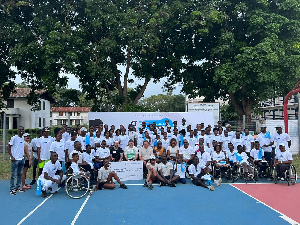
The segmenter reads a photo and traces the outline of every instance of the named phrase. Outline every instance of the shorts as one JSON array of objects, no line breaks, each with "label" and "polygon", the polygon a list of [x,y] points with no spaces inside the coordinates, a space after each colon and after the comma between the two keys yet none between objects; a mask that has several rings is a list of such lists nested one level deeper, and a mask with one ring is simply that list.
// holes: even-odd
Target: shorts
[{"label": "shorts", "polygon": [[38,159],[37,159],[33,157],[32,160],[32,165],[33,167],[37,167],[38,165]]},{"label": "shorts", "polygon": [[106,182],[100,182],[97,188],[100,190],[101,190]]},{"label": "shorts", "polygon": [[47,162],[51,160],[42,160],[41,163],[38,163],[38,166],[41,170]]},{"label": "shorts", "polygon": [[25,160],[24,168],[27,167],[25,168],[30,168],[31,166],[29,164],[29,160]]}]

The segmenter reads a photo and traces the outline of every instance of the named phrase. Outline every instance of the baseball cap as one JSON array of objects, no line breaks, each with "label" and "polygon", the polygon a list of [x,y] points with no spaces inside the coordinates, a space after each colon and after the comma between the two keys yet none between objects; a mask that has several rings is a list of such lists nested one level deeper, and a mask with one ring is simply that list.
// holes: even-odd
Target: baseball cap
[{"label": "baseball cap", "polygon": [[151,159],[155,159],[157,158],[153,155],[150,156],[150,161]]},{"label": "baseball cap", "polygon": [[229,125],[228,123],[226,126],[227,129],[227,127],[231,127],[230,123]]},{"label": "baseball cap", "polygon": [[82,131],[87,131],[87,128],[83,127],[79,130]]},{"label": "baseball cap", "polygon": [[45,127],[41,130],[44,131],[50,131],[49,128],[50,127]]},{"label": "baseball cap", "polygon": [[30,136],[30,134],[28,133],[24,133],[23,136],[24,137]]},{"label": "baseball cap", "polygon": [[275,127],[276,128],[282,128],[282,125],[277,124]]},{"label": "baseball cap", "polygon": [[280,143],[279,146],[285,146],[285,144],[284,143]]},{"label": "baseball cap", "polygon": [[262,124],[261,127],[262,128],[266,128],[267,127],[266,124]]}]

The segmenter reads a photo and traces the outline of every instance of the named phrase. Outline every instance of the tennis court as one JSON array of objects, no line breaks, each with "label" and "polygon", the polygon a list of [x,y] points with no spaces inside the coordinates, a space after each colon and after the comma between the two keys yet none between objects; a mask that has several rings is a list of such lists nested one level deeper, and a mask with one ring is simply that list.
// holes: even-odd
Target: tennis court
[{"label": "tennis court", "polygon": [[126,181],[127,189],[103,190],[95,192],[91,195],[87,195],[83,198],[78,200],[72,199],[67,196],[63,188],[59,190],[57,194],[51,195],[46,199],[35,195],[35,186],[24,193],[19,193],[15,196],[9,195],[9,180],[0,180],[0,189],[2,206],[1,215],[1,224],[100,224],[205,224],[281,224],[297,224],[300,220],[297,210],[300,208],[299,185],[289,186],[284,182],[278,184],[266,183],[251,184],[227,183],[223,184],[213,192],[203,188],[192,185],[190,179],[186,185],[180,184],[175,188],[166,186],[162,187],[155,185],[153,190],[143,187],[143,181]]}]

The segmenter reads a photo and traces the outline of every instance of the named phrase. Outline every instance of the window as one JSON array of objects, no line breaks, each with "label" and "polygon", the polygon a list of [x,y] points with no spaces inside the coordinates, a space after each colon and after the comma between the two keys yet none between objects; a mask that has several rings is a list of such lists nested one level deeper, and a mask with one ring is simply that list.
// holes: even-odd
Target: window
[{"label": "window", "polygon": [[75,125],[80,124],[80,120],[75,120]]},{"label": "window", "polygon": [[46,107],[45,106],[45,101],[43,101],[43,109],[44,111]]},{"label": "window", "polygon": [[46,126],[46,120],[47,119],[43,118],[43,127]]},{"label": "window", "polygon": [[39,127],[42,127],[42,120],[39,116]]},{"label": "window", "polygon": [[8,99],[7,102],[7,108],[14,108],[14,99]]},{"label": "window", "polygon": [[63,116],[63,112],[59,112],[59,116]]},{"label": "window", "polygon": [[77,112],[77,116],[80,116],[80,112]]}]

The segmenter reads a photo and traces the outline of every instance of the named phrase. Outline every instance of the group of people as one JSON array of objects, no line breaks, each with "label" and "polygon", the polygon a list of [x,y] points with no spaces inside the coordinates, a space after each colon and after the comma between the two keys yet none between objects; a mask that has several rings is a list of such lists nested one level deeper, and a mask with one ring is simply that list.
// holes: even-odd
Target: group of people
[{"label": "group of people", "polygon": [[[253,176],[253,169],[252,164],[256,164],[264,171],[265,164],[261,161],[266,161],[271,166],[276,166],[279,174],[292,163],[292,156],[289,151],[291,140],[288,134],[282,132],[282,127],[278,125],[276,129],[277,133],[273,135],[267,130],[265,125],[261,125],[261,133],[257,135],[256,139],[249,133],[249,129],[237,128],[236,132],[231,131],[230,123],[223,127],[221,120],[214,128],[210,125],[205,127],[204,123],[199,123],[193,130],[183,118],[181,125],[177,127],[177,121],[173,121],[172,127],[167,119],[164,126],[157,127],[155,122],[148,124],[142,121],[142,126],[137,128],[133,125],[128,125],[127,130],[122,124],[117,130],[114,124],[108,130],[108,126],[101,121],[96,127],[90,126],[89,130],[79,125],[76,129],[64,126],[54,129],[55,137],[49,136],[49,128],[45,127],[37,132],[37,137],[31,140],[30,135],[24,132],[24,127],[18,127],[18,134],[12,137],[8,145],[8,151],[11,161],[11,171],[10,194],[14,195],[18,192],[24,192],[37,182],[37,176],[36,172],[38,167],[38,179],[42,187],[42,195],[46,198],[49,187],[51,187],[51,193],[55,193],[59,185],[63,183],[66,172],[88,174],[90,179],[96,186],[95,190],[102,189],[111,189],[115,188],[112,177],[119,183],[121,188],[127,189],[126,185],[121,182],[117,174],[110,169],[109,163],[112,162],[141,160],[143,162],[145,182],[144,186],[153,189],[153,182],[159,182],[159,186],[167,186],[176,187],[176,182],[186,183],[186,178],[191,178],[193,184],[204,187],[210,190],[215,190],[214,184],[219,187],[222,180],[212,176],[212,167],[225,169],[232,164],[242,167],[246,178]],[[31,165],[33,169],[33,178],[30,184],[26,184],[26,174]],[[272,147],[276,143],[276,151],[275,161],[272,153]],[[16,176],[17,180],[15,185]]]}]

